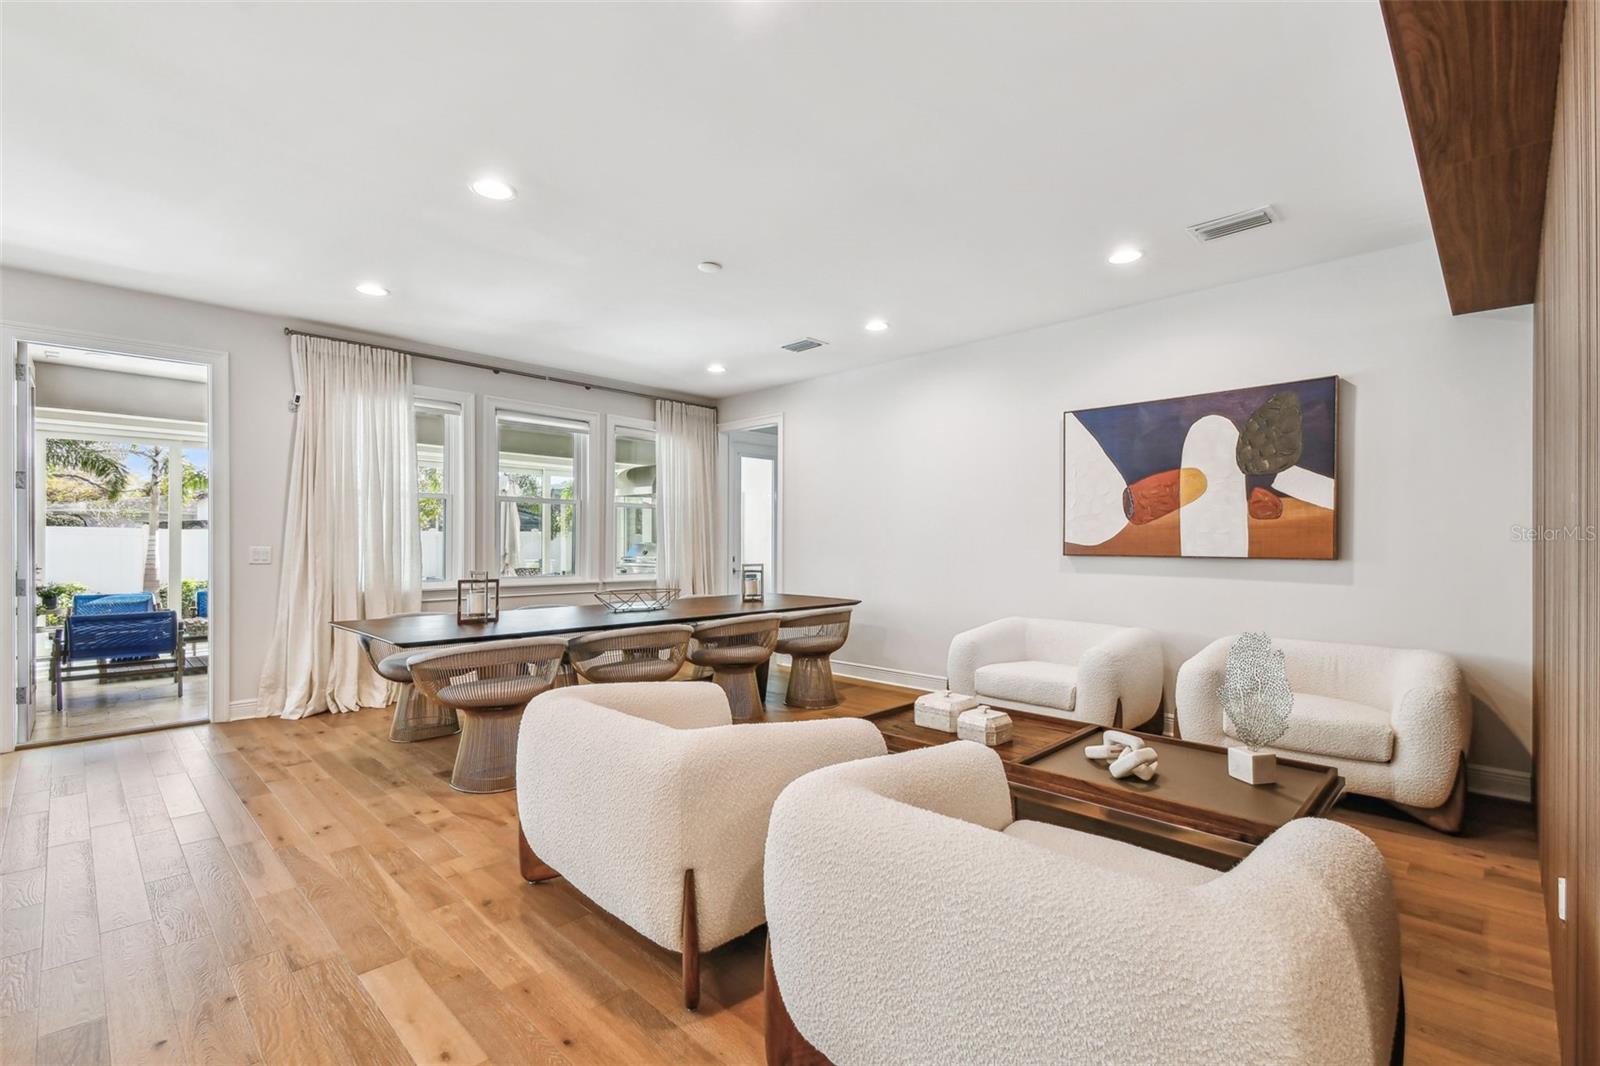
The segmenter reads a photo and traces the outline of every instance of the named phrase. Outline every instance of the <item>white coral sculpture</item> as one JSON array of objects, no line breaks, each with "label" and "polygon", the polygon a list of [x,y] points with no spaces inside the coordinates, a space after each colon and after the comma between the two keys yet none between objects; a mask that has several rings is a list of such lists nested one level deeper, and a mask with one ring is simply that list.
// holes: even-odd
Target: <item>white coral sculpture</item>
[{"label": "white coral sculpture", "polygon": [[1229,651],[1221,693],[1226,714],[1232,723],[1236,737],[1253,751],[1271,744],[1285,734],[1293,703],[1293,696],[1287,676],[1283,651],[1273,648],[1270,638],[1264,633],[1245,633],[1238,637]]}]

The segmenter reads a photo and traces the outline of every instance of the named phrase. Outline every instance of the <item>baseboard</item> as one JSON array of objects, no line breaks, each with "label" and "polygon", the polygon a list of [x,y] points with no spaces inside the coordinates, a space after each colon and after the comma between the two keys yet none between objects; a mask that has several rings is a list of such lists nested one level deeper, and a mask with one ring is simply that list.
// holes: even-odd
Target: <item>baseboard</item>
[{"label": "baseboard", "polygon": [[945,686],[945,678],[941,675],[932,675],[834,659],[832,663],[834,673],[838,676],[871,681],[927,691],[942,690]]},{"label": "baseboard", "polygon": [[1532,803],[1531,772],[1474,764],[1468,764],[1468,789],[1470,793],[1500,798],[1522,803]]},{"label": "baseboard", "polygon": [[267,717],[267,711],[262,708],[258,699],[248,699],[232,701],[227,704],[227,721],[235,721],[254,718]]}]

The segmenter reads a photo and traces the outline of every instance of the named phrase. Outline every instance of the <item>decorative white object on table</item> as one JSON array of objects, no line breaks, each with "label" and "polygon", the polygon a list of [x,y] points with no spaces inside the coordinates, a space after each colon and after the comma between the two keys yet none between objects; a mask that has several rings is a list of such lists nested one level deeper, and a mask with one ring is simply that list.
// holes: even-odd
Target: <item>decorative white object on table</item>
[{"label": "decorative white object on table", "polygon": [[1102,735],[1102,744],[1085,746],[1084,750],[1086,758],[1110,760],[1109,770],[1114,778],[1122,779],[1132,775],[1143,781],[1150,781],[1159,770],[1158,753],[1140,738],[1131,734],[1107,729]]},{"label": "decorative white object on table", "polygon": [[1276,780],[1276,754],[1259,750],[1280,739],[1287,730],[1294,699],[1287,676],[1284,652],[1274,648],[1266,633],[1244,633],[1239,636],[1228,652],[1221,694],[1225,712],[1238,738],[1247,748],[1229,747],[1228,767],[1230,776],[1253,785],[1273,784]]},{"label": "decorative white object on table", "polygon": [[959,739],[973,741],[992,748],[1011,740],[1013,729],[1010,716],[987,706],[979,706],[961,713],[957,721],[957,735]]},{"label": "decorative white object on table", "polygon": [[974,696],[957,693],[947,690],[925,693],[916,699],[914,706],[914,721],[916,725],[952,733],[957,732],[957,721],[961,713],[977,706],[978,702]]}]

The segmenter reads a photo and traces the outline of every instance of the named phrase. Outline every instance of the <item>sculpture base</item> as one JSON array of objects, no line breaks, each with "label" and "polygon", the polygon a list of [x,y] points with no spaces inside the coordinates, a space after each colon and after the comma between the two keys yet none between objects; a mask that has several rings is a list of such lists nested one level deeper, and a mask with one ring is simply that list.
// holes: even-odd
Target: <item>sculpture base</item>
[{"label": "sculpture base", "polygon": [[1252,785],[1263,785],[1276,783],[1277,778],[1277,763],[1276,754],[1269,752],[1253,752],[1244,747],[1234,746],[1228,748],[1228,772],[1231,777]]}]

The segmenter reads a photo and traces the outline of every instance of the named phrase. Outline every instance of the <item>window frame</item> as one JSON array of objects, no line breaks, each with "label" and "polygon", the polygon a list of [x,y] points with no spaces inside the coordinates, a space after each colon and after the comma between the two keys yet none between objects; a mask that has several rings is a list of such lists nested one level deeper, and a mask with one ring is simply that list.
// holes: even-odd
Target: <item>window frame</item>
[{"label": "window frame", "polygon": [[[444,463],[447,490],[452,483],[454,490],[438,494],[417,492],[418,507],[423,498],[443,497],[446,502],[446,575],[442,579],[422,581],[423,592],[455,588],[458,580],[465,577],[471,568],[474,522],[472,456],[474,398],[471,393],[413,384],[412,393],[413,423],[413,446],[415,450],[415,413],[420,410],[434,410],[445,414],[446,436]],[[417,522],[420,538],[420,513]]]},{"label": "window frame", "polygon": [[[594,528],[594,470],[590,458],[598,425],[602,422],[600,413],[504,397],[485,396],[482,435],[484,460],[480,465],[480,487],[483,494],[481,535],[478,540],[479,569],[488,571],[505,588],[518,588],[596,583],[596,532]],[[499,491],[500,454],[498,428],[501,415],[567,424],[575,435],[573,480],[574,492],[571,501],[555,497],[501,497]],[[499,574],[498,516],[495,512],[503,499],[548,504],[572,504],[575,524],[573,574],[519,576]]]},{"label": "window frame", "polygon": [[654,420],[615,415],[607,417],[607,452],[604,472],[607,519],[604,543],[606,582],[657,585],[660,577],[660,484],[658,476],[650,508],[653,514],[657,538],[656,570],[648,574],[630,574],[621,572],[619,566],[618,520],[622,506],[642,506],[624,504],[615,486],[616,444],[619,435],[639,437],[648,436],[655,442],[657,449],[657,470],[659,475],[659,437],[657,424]]}]

